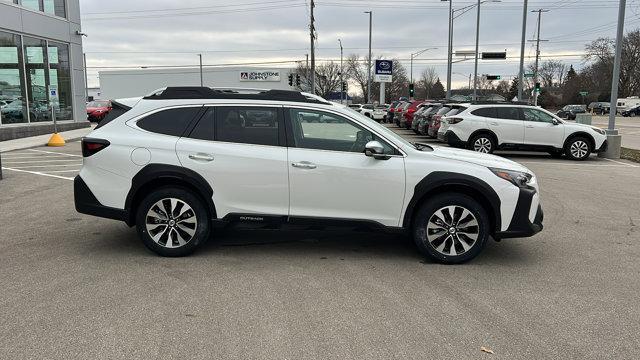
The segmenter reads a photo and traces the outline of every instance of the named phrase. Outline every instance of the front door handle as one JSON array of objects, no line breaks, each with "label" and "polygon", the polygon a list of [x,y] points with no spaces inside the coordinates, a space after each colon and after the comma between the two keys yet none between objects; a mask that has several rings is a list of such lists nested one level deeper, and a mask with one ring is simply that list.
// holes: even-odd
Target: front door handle
[{"label": "front door handle", "polygon": [[297,168],[308,169],[313,169],[317,168],[317,165],[314,164],[307,161],[301,161],[303,162],[298,162],[292,163],[292,166]]},{"label": "front door handle", "polygon": [[195,154],[190,154],[188,157],[192,160],[209,162],[214,160],[214,158],[212,155],[203,153],[197,153]]},{"label": "front door handle", "polygon": [[526,128],[534,128],[534,126],[532,125],[526,125]]}]

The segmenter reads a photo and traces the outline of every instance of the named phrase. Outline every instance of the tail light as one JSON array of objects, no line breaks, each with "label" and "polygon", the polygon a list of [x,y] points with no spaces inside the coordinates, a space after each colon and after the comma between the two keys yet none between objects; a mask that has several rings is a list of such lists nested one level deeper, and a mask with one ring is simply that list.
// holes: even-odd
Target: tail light
[{"label": "tail light", "polygon": [[448,118],[447,120],[448,124],[456,124],[464,120],[461,118]]},{"label": "tail light", "polygon": [[83,157],[89,157],[98,152],[104,149],[110,145],[109,141],[103,139],[89,138],[83,138],[81,142],[82,153]]},{"label": "tail light", "polygon": [[410,108],[406,111],[408,111],[408,113],[413,113],[417,110],[414,108]]}]

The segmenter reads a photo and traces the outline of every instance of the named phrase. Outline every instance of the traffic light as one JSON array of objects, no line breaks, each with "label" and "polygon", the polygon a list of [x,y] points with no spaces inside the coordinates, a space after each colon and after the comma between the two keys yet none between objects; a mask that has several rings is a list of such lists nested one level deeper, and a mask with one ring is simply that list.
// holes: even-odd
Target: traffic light
[{"label": "traffic light", "polygon": [[535,82],[535,92],[540,93],[541,93],[541,83],[537,82],[536,84]]},{"label": "traffic light", "polygon": [[342,92],[346,92],[347,90],[347,82],[342,82]]},{"label": "traffic light", "polygon": [[299,74],[296,74],[296,85],[299,86],[300,86],[301,82],[301,78]]},{"label": "traffic light", "polygon": [[501,80],[501,75],[486,75],[486,79],[489,80]]},{"label": "traffic light", "polygon": [[413,98],[415,93],[415,90],[414,85],[415,84],[411,83],[409,85],[409,94],[410,98]]},{"label": "traffic light", "polygon": [[290,86],[293,86],[293,74],[289,74],[288,77],[288,82]]}]

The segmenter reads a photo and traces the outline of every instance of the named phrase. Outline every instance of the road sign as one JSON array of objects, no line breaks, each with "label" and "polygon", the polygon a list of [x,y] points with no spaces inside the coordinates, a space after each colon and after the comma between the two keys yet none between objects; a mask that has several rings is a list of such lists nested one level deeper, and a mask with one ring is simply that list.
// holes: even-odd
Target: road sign
[{"label": "road sign", "polygon": [[486,79],[489,80],[501,80],[501,75],[486,75]]},{"label": "road sign", "polygon": [[491,60],[506,59],[506,52],[482,52],[482,59],[485,60]]},{"label": "road sign", "polygon": [[392,82],[393,66],[393,60],[375,60],[375,67],[374,82]]},{"label": "road sign", "polygon": [[535,75],[532,73],[525,73],[524,76],[526,78],[533,78]]},{"label": "road sign", "polygon": [[586,91],[582,91],[578,93],[582,96],[583,96],[583,97],[588,95],[588,92]]}]

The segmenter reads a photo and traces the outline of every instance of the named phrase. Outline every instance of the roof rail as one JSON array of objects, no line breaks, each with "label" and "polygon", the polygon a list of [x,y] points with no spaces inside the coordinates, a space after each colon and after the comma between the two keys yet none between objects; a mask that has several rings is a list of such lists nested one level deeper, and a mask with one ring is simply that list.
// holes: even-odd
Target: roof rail
[{"label": "roof rail", "polygon": [[217,99],[240,100],[261,100],[284,101],[314,103],[331,104],[317,95],[302,93],[297,91],[281,90],[250,89],[242,88],[221,88],[199,87],[195,86],[191,87],[167,87],[156,91],[144,97],[147,100],[197,99]]},{"label": "roof rail", "polygon": [[488,105],[492,104],[511,105],[531,105],[530,103],[521,101],[512,101],[504,100],[506,101],[494,100],[476,100],[472,101],[467,102],[475,105],[482,105],[486,104]]}]

